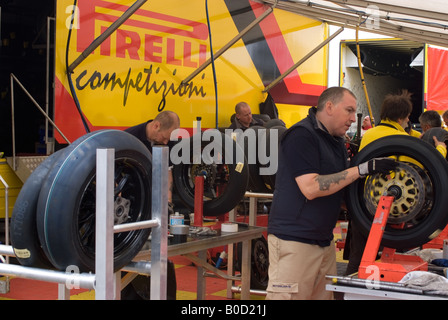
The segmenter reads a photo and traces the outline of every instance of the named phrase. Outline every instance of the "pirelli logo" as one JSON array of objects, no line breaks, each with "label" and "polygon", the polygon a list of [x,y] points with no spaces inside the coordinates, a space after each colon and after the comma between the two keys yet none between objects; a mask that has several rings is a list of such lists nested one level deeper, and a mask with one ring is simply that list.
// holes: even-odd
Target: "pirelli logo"
[{"label": "pirelli logo", "polygon": [[[137,60],[154,63],[160,63],[178,66],[196,68],[206,61],[208,30],[206,24],[179,17],[151,11],[142,7],[138,10],[127,20],[105,41],[98,48],[100,55]],[[77,9],[79,14],[77,34],[77,51],[81,52],[91,44],[93,40],[103,32],[130,7],[126,5],[100,0],[80,0]]]}]

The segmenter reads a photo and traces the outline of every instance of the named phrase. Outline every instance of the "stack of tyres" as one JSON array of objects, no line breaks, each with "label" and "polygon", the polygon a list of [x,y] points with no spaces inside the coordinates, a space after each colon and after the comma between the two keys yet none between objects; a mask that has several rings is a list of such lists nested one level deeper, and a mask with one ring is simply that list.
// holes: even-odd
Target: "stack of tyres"
[{"label": "stack of tyres", "polygon": [[[152,168],[150,152],[138,139],[123,131],[115,130],[101,130],[84,135],[70,145],[47,158],[30,176],[24,185],[17,199],[12,215],[10,232],[13,249],[19,262],[26,266],[64,270],[69,266],[77,266],[81,272],[95,271],[95,203],[96,150],[100,148],[111,148],[115,150],[115,182],[114,199],[123,198],[130,200],[131,205],[127,211],[125,222],[133,222],[151,219],[151,176]],[[141,249],[148,238],[151,229],[143,229],[114,234],[114,271],[118,270],[130,262]]]},{"label": "stack of tyres", "polygon": [[[448,204],[448,198],[445,193],[448,188],[448,162],[432,145],[421,139],[405,135],[395,135],[381,138],[371,143],[361,150],[351,161],[352,167],[376,157],[394,157],[404,165],[388,175],[378,174],[357,180],[348,187],[346,204],[349,214],[358,227],[360,232],[368,236],[375,212],[367,205],[375,198],[392,190],[400,190],[395,195],[394,205],[399,204],[391,212],[382,239],[382,245],[387,247],[404,250],[421,246],[434,238],[447,226],[448,218],[446,211]],[[409,166],[412,170],[401,169]],[[418,184],[425,187],[415,188]],[[399,217],[400,223],[396,222]]]}]

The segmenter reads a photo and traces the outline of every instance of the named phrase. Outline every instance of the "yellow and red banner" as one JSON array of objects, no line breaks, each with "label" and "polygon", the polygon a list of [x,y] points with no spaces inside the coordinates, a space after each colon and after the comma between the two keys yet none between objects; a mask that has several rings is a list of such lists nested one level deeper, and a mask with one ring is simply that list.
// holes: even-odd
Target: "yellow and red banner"
[{"label": "yellow and red banner", "polygon": [[[55,103],[55,122],[71,142],[86,132],[75,102],[77,98],[83,115],[91,131],[103,128],[125,128],[152,119],[162,110],[172,110],[179,114],[182,127],[190,128],[197,117],[201,117],[203,128],[215,128],[217,118],[219,127],[228,126],[236,104],[243,100],[251,105],[253,113],[259,113],[258,105],[267,97],[263,89],[327,37],[327,26],[319,22],[277,9],[216,60],[214,68],[210,65],[203,70],[185,86],[180,83],[210,58],[210,46],[209,27],[211,32],[213,52],[217,52],[267,9],[265,5],[249,0],[216,0],[208,2],[209,20],[203,0],[182,0],[148,1],[141,7],[74,69],[71,75],[73,90],[71,90],[66,69],[87,47],[134,4],[135,0],[79,0],[74,8],[72,0],[58,0],[56,18]],[[297,122],[296,107],[314,105],[319,94],[325,89],[327,81],[327,52],[324,48],[287,77],[270,91],[282,114],[282,105],[288,113],[286,122]],[[75,13],[72,26],[71,22],[73,10]],[[64,141],[56,135],[60,143]],[[71,27],[70,42],[68,36]]]},{"label": "yellow and red banner", "polygon": [[446,80],[448,80],[448,50],[444,48],[439,48],[430,46],[426,46],[426,77],[425,94],[426,110],[437,110],[439,111],[448,110],[448,89],[446,85]]}]

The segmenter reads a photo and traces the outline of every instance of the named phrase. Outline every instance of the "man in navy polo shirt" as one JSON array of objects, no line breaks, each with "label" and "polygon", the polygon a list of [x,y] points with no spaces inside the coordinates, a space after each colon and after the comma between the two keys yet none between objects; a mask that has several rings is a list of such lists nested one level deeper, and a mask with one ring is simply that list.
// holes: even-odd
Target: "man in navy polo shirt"
[{"label": "man in navy polo shirt", "polygon": [[348,168],[348,155],[345,146],[344,135],[356,118],[357,103],[356,98],[350,90],[340,87],[333,87],[325,90],[319,98],[317,108],[311,108],[307,117],[287,130],[282,138],[279,150],[279,169],[276,175],[276,186],[269,218],[268,229],[269,259],[269,281],[266,298],[287,300],[294,299],[333,299],[333,293],[325,290],[326,274],[336,274],[335,248],[333,244],[333,233],[343,202],[343,188],[360,177],[380,172],[389,172],[398,164],[392,159],[386,158],[370,160],[356,167]]},{"label": "man in navy polo shirt", "polygon": [[[167,145],[170,149],[174,143],[170,139],[171,133],[180,127],[180,120],[178,116],[175,112],[166,110],[160,113],[152,120],[127,128],[125,131],[131,134],[143,142],[150,152],[152,152],[152,146],[157,145]],[[170,168],[168,174],[168,196],[169,208],[172,212],[173,205],[172,204],[172,189],[173,181],[171,167],[172,165],[170,161]]]}]

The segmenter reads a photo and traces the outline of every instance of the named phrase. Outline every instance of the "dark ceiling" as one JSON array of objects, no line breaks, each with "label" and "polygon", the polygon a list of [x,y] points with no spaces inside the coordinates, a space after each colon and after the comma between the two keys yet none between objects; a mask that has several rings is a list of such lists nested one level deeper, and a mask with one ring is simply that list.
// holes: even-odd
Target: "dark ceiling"
[{"label": "dark ceiling", "polygon": [[[0,0],[1,13],[0,18],[1,37],[0,46],[0,134],[0,151],[9,156],[12,152],[11,109],[11,95],[10,74],[13,73],[41,106],[45,105],[47,26],[47,17],[55,17],[55,0]],[[16,153],[36,153],[38,144],[42,141],[40,128],[44,121],[43,117],[22,90],[15,85],[14,91],[16,138]]]},{"label": "dark ceiling", "polygon": [[[55,0],[36,1],[16,0],[0,0],[1,15],[0,19],[1,23],[1,44],[0,51],[2,74],[6,71],[7,73],[20,71],[32,72],[35,68],[34,64],[45,56],[47,17],[54,17],[55,11]],[[4,80],[2,76],[2,85]]]}]

